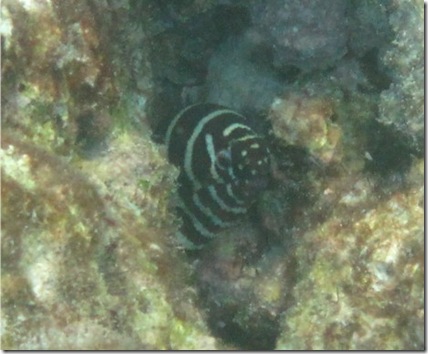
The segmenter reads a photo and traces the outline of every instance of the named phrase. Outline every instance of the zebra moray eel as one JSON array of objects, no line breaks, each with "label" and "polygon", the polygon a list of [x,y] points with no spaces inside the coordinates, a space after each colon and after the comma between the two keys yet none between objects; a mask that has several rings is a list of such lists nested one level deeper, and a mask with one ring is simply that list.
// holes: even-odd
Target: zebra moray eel
[{"label": "zebra moray eel", "polygon": [[184,109],[174,117],[167,128],[165,140],[169,161],[180,168],[178,213],[184,222],[177,236],[185,249],[200,249],[221,230],[228,227],[245,214],[260,192],[267,186],[270,170],[270,163],[269,152],[266,141],[251,129],[245,117],[223,106],[208,103],[192,105]]}]

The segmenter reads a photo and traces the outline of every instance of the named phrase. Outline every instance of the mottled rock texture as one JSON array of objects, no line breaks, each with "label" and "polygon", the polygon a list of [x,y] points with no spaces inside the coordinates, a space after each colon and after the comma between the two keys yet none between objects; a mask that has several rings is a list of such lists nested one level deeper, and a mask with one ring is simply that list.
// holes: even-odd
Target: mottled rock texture
[{"label": "mottled rock texture", "polygon": [[423,107],[424,97],[423,92],[424,60],[421,54],[423,50],[423,12],[419,2],[415,1],[402,2],[393,1],[393,10],[389,18],[389,23],[394,33],[394,39],[385,46],[385,50],[381,59],[383,64],[387,69],[392,79],[391,85],[381,93],[381,100],[379,106],[379,121],[386,125],[391,125],[404,135],[410,145],[422,155],[424,140],[424,112]]},{"label": "mottled rock texture", "polygon": [[327,220],[311,230],[300,235],[301,239],[295,250],[299,262],[298,281],[293,291],[295,302],[284,314],[282,325],[283,331],[277,342],[277,349],[294,349],[315,350],[319,349],[342,350],[421,350],[424,346],[424,329],[423,280],[424,276],[423,217],[423,201],[424,189],[420,182],[423,172],[423,163],[418,163],[409,176],[411,186],[406,190],[384,195],[369,185],[370,181],[354,178],[334,181],[325,189],[323,195],[336,205]]},{"label": "mottled rock texture", "polygon": [[347,37],[347,24],[344,20],[348,2],[337,0],[330,0],[326,2],[321,0],[311,1],[289,1],[273,0],[268,2],[264,1],[255,1],[250,11],[254,28],[269,46],[273,56],[273,65],[280,70],[284,70],[291,66],[295,66],[304,71],[310,71],[314,69],[324,69],[332,65],[346,53]]},{"label": "mottled rock texture", "polygon": [[139,73],[145,70],[146,83],[135,85],[129,80],[135,68],[123,58],[122,48],[130,48],[118,41],[117,26],[127,22],[129,7],[127,2],[102,2],[80,1],[73,3],[38,1],[2,2],[2,77],[2,110],[3,122],[1,159],[2,181],[2,348],[23,350],[166,349],[218,349],[216,341],[209,333],[194,302],[195,298],[185,279],[189,279],[189,270],[171,236],[176,228],[169,204],[175,189],[174,182],[176,171],[167,162],[162,151],[152,143],[143,110],[145,98],[141,93],[150,77],[150,71],[143,66],[138,68]]}]

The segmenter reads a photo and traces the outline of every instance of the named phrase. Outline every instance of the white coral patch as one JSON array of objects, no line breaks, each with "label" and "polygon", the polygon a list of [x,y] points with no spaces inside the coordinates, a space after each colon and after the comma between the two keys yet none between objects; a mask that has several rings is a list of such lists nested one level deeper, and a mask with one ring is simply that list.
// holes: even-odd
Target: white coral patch
[{"label": "white coral patch", "polygon": [[2,169],[4,176],[8,176],[12,179],[20,183],[24,187],[29,190],[33,190],[36,186],[36,184],[33,178],[31,171],[31,160],[29,156],[25,154],[19,154],[13,145],[8,145],[6,149],[0,149],[0,158]]},{"label": "white coral patch", "polygon": [[48,253],[41,252],[36,259],[32,260],[29,264],[26,273],[27,278],[31,286],[33,293],[38,300],[44,303],[51,303],[57,300],[56,288],[57,284],[57,270],[59,261],[52,252],[46,252]]}]

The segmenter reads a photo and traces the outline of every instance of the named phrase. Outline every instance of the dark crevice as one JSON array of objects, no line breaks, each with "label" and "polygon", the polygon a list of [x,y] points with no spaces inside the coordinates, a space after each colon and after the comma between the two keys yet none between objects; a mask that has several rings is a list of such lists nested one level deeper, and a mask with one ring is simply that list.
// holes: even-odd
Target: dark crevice
[{"label": "dark crevice", "polygon": [[397,180],[401,180],[404,175],[409,171],[412,161],[412,156],[418,153],[414,150],[406,137],[392,125],[385,125],[375,120],[371,120],[366,127],[367,141],[366,150],[368,154],[366,161],[365,169],[370,173],[391,181]]},{"label": "dark crevice", "polygon": [[379,51],[377,48],[373,48],[366,53],[360,60],[361,68],[365,75],[369,81],[376,89],[380,91],[385,90],[389,88],[392,82],[392,80],[388,73],[381,69],[379,62],[380,62],[379,55]]},{"label": "dark crevice", "polygon": [[[150,41],[149,52],[150,63],[154,78],[154,93],[149,100],[147,111],[156,142],[161,142],[161,137],[165,130],[168,123],[184,105],[186,90],[204,85],[206,79],[209,60],[218,45],[228,37],[238,33],[248,26],[249,19],[245,8],[237,6],[230,6],[220,5],[200,14],[186,18],[181,13],[186,4],[180,2],[169,3],[154,1],[144,1],[145,6],[134,4],[134,11],[141,11],[141,20],[133,14],[134,22],[145,22],[145,27],[150,27],[153,34]],[[151,18],[147,21],[147,12],[149,8]],[[156,32],[151,27],[156,27]]]}]

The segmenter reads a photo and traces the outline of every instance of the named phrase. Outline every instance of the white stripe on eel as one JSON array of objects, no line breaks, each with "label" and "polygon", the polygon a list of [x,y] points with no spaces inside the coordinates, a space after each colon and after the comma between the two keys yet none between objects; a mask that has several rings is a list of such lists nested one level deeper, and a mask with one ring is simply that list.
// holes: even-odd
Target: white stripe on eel
[{"label": "white stripe on eel", "polygon": [[179,244],[181,244],[183,248],[190,250],[198,250],[203,248],[203,245],[196,245],[185,236],[181,231],[177,231],[176,234],[176,236],[179,242]]},{"label": "white stripe on eel", "polygon": [[[220,109],[222,110],[217,110],[211,113],[206,116],[197,124],[190,137],[185,149],[184,168],[185,172],[189,178],[194,184],[195,188],[196,189],[200,188],[200,183],[196,179],[192,167],[192,160],[194,144],[197,139],[201,133],[205,125],[210,121],[223,114],[230,114],[237,115],[234,111],[227,109]],[[171,126],[175,125],[174,122]]]},{"label": "white stripe on eel", "polygon": [[211,238],[215,236],[215,234],[214,234],[207,229],[198,219],[186,206],[181,200],[179,204],[181,208],[187,216],[191,219],[192,223],[197,231],[198,231],[200,235],[206,238]]},{"label": "white stripe on eel", "polygon": [[165,142],[166,146],[168,147],[170,143],[171,136],[174,129],[181,117],[189,110],[195,106],[199,105],[198,104],[194,104],[187,107],[177,114],[169,125],[166,133]]},{"label": "white stripe on eel", "polygon": [[244,205],[245,203],[245,202],[241,200],[234,194],[232,185],[231,184],[227,184],[226,189],[228,195],[235,200],[237,204]]},{"label": "white stripe on eel", "polygon": [[198,208],[203,213],[216,225],[223,228],[228,227],[234,224],[233,222],[226,222],[222,221],[219,217],[214,214],[210,208],[205,206],[201,201],[197,193],[193,193],[193,201]]},{"label": "white stripe on eel", "polygon": [[248,208],[240,207],[233,207],[228,205],[218,196],[214,186],[210,185],[208,188],[209,193],[212,198],[223,210],[236,214],[242,214],[246,212]]},{"label": "white stripe on eel", "polygon": [[[238,123],[235,123],[228,126],[228,127],[223,130],[223,135],[224,137],[228,137],[234,130],[239,129],[244,129],[254,134],[251,128],[250,128],[246,125]],[[246,118],[238,114],[235,114],[243,118],[245,119]]]},{"label": "white stripe on eel", "polygon": [[217,158],[212,134],[206,134],[205,137],[206,146],[207,150],[210,160],[210,172],[212,176],[216,181],[220,183],[224,183],[224,181],[218,173],[216,167],[216,160]]}]

